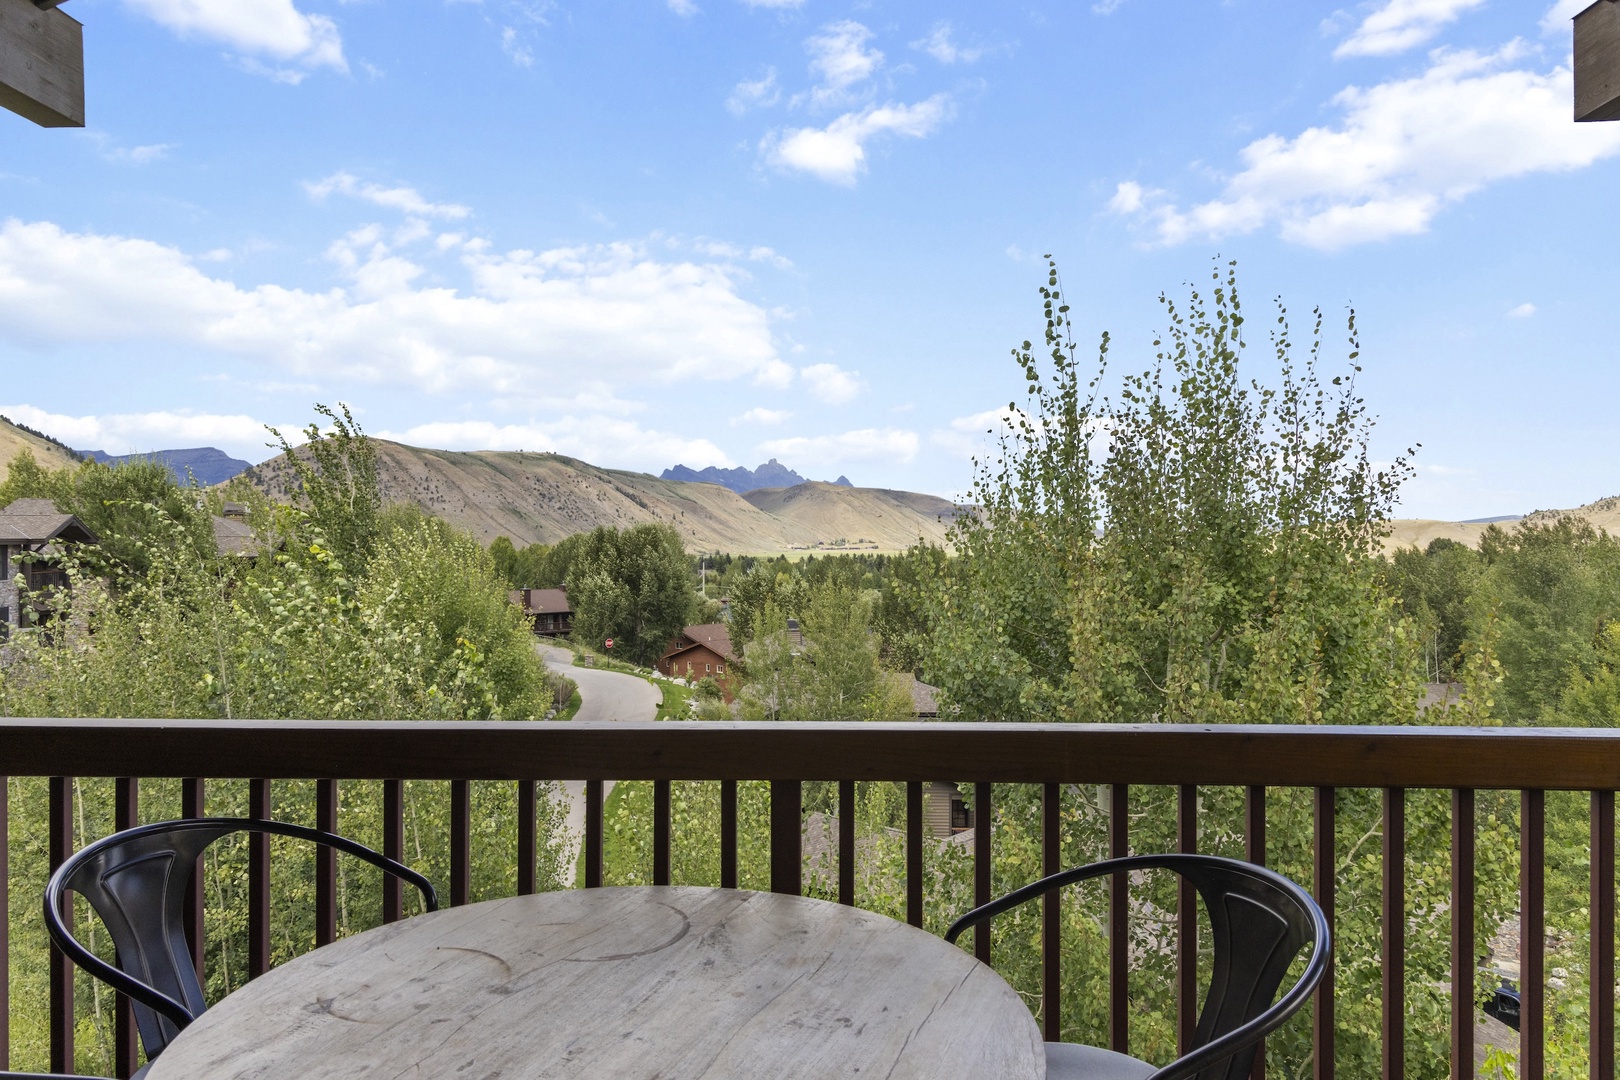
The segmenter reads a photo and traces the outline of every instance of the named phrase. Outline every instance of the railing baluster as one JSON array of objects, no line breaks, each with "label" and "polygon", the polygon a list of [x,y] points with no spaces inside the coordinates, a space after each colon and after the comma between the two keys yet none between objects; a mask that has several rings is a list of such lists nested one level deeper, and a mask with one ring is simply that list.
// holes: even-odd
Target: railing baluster
[{"label": "railing baluster", "polygon": [[[250,980],[268,971],[270,958],[270,836],[264,833],[250,833],[248,837],[249,851],[248,896],[248,973]],[[249,783],[249,817],[262,820],[271,818],[272,795],[271,782],[266,779],[251,779]]]},{"label": "railing baluster", "polygon": [[[992,784],[985,782],[975,783],[974,811],[974,907],[981,906],[992,900],[993,876],[992,820],[993,814]],[[992,928],[990,919],[974,927],[974,950],[976,958],[987,965],[991,963]]]},{"label": "railing baluster", "polygon": [[906,783],[906,808],[905,831],[906,857],[906,915],[909,925],[921,927],[923,922],[923,794],[921,782],[912,781]]},{"label": "railing baluster", "polygon": [[[336,851],[323,845],[316,848],[316,888],[315,893],[316,915],[316,942],[318,946],[333,942],[336,937],[337,910],[336,883]],[[338,785],[335,779],[321,779],[316,782],[316,828],[328,832],[336,833],[338,828]]]},{"label": "railing baluster", "polygon": [[[1179,1054],[1190,1052],[1196,1033],[1199,994],[1197,964],[1198,955],[1196,893],[1190,879],[1177,875],[1177,1031]],[[1193,854],[1197,853],[1197,787],[1193,785],[1179,785],[1177,795],[1177,848],[1180,853]]]},{"label": "railing baluster", "polygon": [[604,855],[603,849],[604,829],[604,783],[600,780],[587,780],[585,784],[585,887],[590,888],[602,887]]},{"label": "railing baluster", "polygon": [[[1249,785],[1245,794],[1245,860],[1259,866],[1266,866],[1266,788],[1262,785]],[[1251,1080],[1263,1080],[1265,1073],[1265,1042],[1263,1039],[1258,1045],[1251,1073]]]},{"label": "railing baluster", "polygon": [[0,776],[0,1001],[7,1005],[7,1021],[0,1024],[0,1070],[8,1069],[10,1064],[9,1014],[10,1007],[9,952],[10,897],[9,890],[9,776]]},{"label": "railing baluster", "polygon": [[[1121,1053],[1129,1053],[1129,952],[1128,921],[1129,883],[1127,875],[1111,875],[1109,882],[1109,1041],[1111,1050]],[[1115,783],[1110,789],[1109,858],[1121,858],[1129,855],[1129,786]]]},{"label": "railing baluster", "polygon": [[[1336,790],[1332,787],[1316,787],[1314,791],[1314,882],[1316,899],[1325,916],[1331,935],[1335,928],[1336,854]],[[1313,1052],[1316,1080],[1332,1080],[1335,1075],[1335,964],[1330,961],[1316,992],[1313,1022]]]},{"label": "railing baluster", "polygon": [[802,895],[802,782],[797,780],[771,780],[770,797],[771,831],[771,892],[792,895]]},{"label": "railing baluster", "polygon": [[[383,783],[383,855],[398,862],[404,862],[404,848],[403,781],[399,779],[385,779]],[[382,885],[382,919],[385,924],[397,921],[402,917],[403,883],[395,876],[384,874]]]},{"label": "railing baluster", "polygon": [[1382,1048],[1384,1080],[1404,1080],[1405,1050],[1405,788],[1392,787],[1384,789],[1382,856],[1383,864],[1382,961]]},{"label": "railing baluster", "polygon": [[654,780],[653,785],[653,885],[669,885],[671,876],[671,792],[669,780]]},{"label": "railing baluster", "polygon": [[536,784],[535,780],[518,780],[517,785],[517,812],[518,818],[517,841],[517,895],[528,895],[534,893],[536,888],[535,872],[537,855],[536,818],[537,809]]},{"label": "railing baluster", "polygon": [[[187,939],[199,982],[205,984],[205,958],[204,887],[205,883],[204,856],[199,856],[193,869],[189,887],[184,899],[183,916]],[[182,780],[181,815],[185,818],[199,818],[205,815],[206,783],[201,777]]]},{"label": "railing baluster", "polygon": [[[1045,892],[1042,898],[1042,996],[1043,1034],[1046,1041],[1061,1041],[1061,888]],[[1045,783],[1042,792],[1042,876],[1049,876],[1061,871],[1061,784]]]},{"label": "railing baluster", "polygon": [[1526,789],[1521,792],[1521,858],[1520,879],[1521,901],[1520,964],[1520,1080],[1542,1080],[1544,1073],[1544,987],[1545,909],[1544,873],[1545,861],[1545,791],[1540,789]]},{"label": "railing baluster", "polygon": [[[128,1077],[136,1070],[138,1061],[138,1034],[130,1001],[120,993],[114,1000],[114,1072],[117,1077]],[[114,831],[121,832],[134,827],[139,823],[139,781],[133,776],[115,779],[114,808]]]},{"label": "railing baluster", "polygon": [[[73,967],[69,958],[53,945],[50,949],[50,1071],[61,1073],[74,1072],[74,1006]],[[72,777],[58,776],[49,779],[48,859],[50,872],[54,872],[72,854]],[[73,909],[71,894],[63,892],[60,916],[72,927]]]},{"label": "railing baluster", "polygon": [[737,780],[721,780],[721,848],[720,859],[721,887],[735,889],[738,883],[737,792]]},{"label": "railing baluster", "polygon": [[1475,980],[1475,791],[1469,787],[1452,790],[1451,883],[1451,973],[1452,995],[1451,1024],[1451,1059],[1453,1080],[1474,1080]]},{"label": "railing baluster", "polygon": [[851,780],[841,780],[838,789],[839,806],[838,855],[838,886],[840,903],[850,906],[855,905],[855,782]]},{"label": "railing baluster", "polygon": [[471,829],[470,782],[466,780],[452,780],[450,784],[451,812],[450,861],[450,906],[466,905],[470,900],[471,858]]},{"label": "railing baluster", "polygon": [[1615,971],[1615,793],[1611,790],[1596,790],[1591,794],[1591,819],[1589,1014],[1590,1075],[1593,1080],[1612,1080],[1615,1074],[1614,976]]}]

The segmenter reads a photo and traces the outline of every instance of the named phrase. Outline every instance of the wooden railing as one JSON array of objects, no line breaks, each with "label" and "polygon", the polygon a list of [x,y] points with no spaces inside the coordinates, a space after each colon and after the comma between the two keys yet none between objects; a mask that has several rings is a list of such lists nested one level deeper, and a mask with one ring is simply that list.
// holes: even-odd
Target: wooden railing
[{"label": "wooden railing", "polygon": [[[1383,1077],[1395,1080],[1405,1075],[1406,804],[1408,788],[1451,791],[1451,1076],[1472,1080],[1475,1020],[1475,791],[1520,791],[1521,1078],[1539,1080],[1545,1073],[1545,800],[1548,790],[1591,792],[1590,1075],[1607,1080],[1614,1075],[1615,786],[1620,784],[1620,732],[1513,729],[956,724],[492,723],[0,720],[0,775],[50,777],[49,850],[52,867],[71,854],[70,777],[116,777],[116,826],[136,822],[139,777],[183,778],[182,813],[204,814],[205,778],[249,779],[250,813],[268,817],[271,780],[316,780],[318,825],[336,829],[339,780],[383,780],[383,848],[396,859],[403,855],[402,785],[405,780],[450,780],[450,903],[468,902],[471,877],[470,780],[510,781],[518,785],[517,889],[535,889],[535,782],[585,780],[584,878],[587,888],[603,884],[603,781],[653,781],[653,881],[670,881],[671,780],[721,781],[720,883],[738,883],[737,781],[770,781],[770,887],[789,894],[802,891],[802,781],[838,781],[837,890],[842,903],[854,902],[856,781],[906,783],[906,917],[921,926],[924,900],[922,784],[942,777],[973,781],[977,828],[973,842],[975,903],[991,899],[992,783],[1041,785],[1043,801],[1042,866],[1047,873],[1061,869],[1059,798],[1064,784],[1110,787],[1109,854],[1127,853],[1131,786],[1175,786],[1178,847],[1196,849],[1199,786],[1242,787],[1246,857],[1265,861],[1268,788],[1314,790],[1313,888],[1330,921],[1334,918],[1336,788],[1383,789]],[[1127,888],[1121,876],[1109,888],[1110,1042],[1121,1051],[1128,1045]],[[269,846],[263,837],[250,842],[249,968],[259,974],[269,964]],[[66,1072],[72,1061],[73,993],[68,961],[56,955],[51,972],[52,1069]],[[1043,909],[1043,1019],[1050,1039],[1059,1031],[1059,896],[1053,893]],[[1184,1039],[1192,1029],[1196,999],[1192,896],[1181,890],[1177,1023]],[[1313,1019],[1315,1076],[1335,1076],[1332,969],[1316,997]],[[329,855],[317,862],[316,941],[336,935],[334,867]],[[127,1076],[137,1059],[127,1019],[118,1026],[117,1070]],[[400,917],[398,882],[384,887],[384,918]],[[0,919],[0,997],[6,990],[5,921]],[[201,892],[190,905],[201,963]],[[989,960],[991,935],[981,927],[974,941],[977,956]],[[6,803],[0,800],[0,871],[4,861]],[[0,910],[8,902],[0,872]]]}]

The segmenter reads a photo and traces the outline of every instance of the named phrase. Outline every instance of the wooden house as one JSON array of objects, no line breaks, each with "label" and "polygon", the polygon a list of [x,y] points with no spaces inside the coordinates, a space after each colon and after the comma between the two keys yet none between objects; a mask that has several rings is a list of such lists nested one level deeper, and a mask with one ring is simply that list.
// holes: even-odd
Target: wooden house
[{"label": "wooden house", "polygon": [[694,682],[706,677],[713,677],[721,688],[727,702],[734,700],[740,681],[739,661],[734,651],[727,626],[723,623],[690,625],[672,642],[657,664],[657,670],[668,676]]},{"label": "wooden house", "polygon": [[68,578],[55,559],[69,543],[96,543],[97,537],[74,516],[59,512],[49,499],[19,499],[0,509],[0,639],[10,633],[10,629],[36,625],[48,609],[47,601],[51,591],[68,586]]},{"label": "wooden house", "polygon": [[562,636],[571,632],[574,613],[564,589],[548,589],[527,588],[510,590],[508,595],[511,602],[520,607],[529,620],[536,635],[548,637]]}]

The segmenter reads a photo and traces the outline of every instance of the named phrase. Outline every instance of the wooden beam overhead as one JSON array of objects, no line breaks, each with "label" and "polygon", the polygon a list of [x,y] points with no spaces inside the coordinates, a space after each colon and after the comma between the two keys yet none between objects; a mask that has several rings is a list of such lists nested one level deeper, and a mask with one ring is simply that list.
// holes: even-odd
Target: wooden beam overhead
[{"label": "wooden beam overhead", "polygon": [[1620,120],[1620,3],[1615,0],[1598,0],[1574,17],[1574,118],[1577,122]]},{"label": "wooden beam overhead", "polygon": [[43,5],[31,0],[0,0],[0,105],[44,127],[85,127],[83,41],[81,23],[54,7],[61,0],[47,0]]}]

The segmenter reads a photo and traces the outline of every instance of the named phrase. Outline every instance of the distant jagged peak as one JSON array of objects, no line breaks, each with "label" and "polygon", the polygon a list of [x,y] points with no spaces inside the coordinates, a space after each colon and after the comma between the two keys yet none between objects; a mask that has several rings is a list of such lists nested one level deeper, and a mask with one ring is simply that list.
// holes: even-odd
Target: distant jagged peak
[{"label": "distant jagged peak", "polygon": [[[772,457],[753,470],[743,467],[724,469],[712,466],[697,471],[680,464],[665,470],[661,476],[663,480],[717,484],[739,494],[759,489],[789,487],[807,483],[807,479]],[[833,483],[847,487],[853,486],[847,477],[841,476]]]}]

